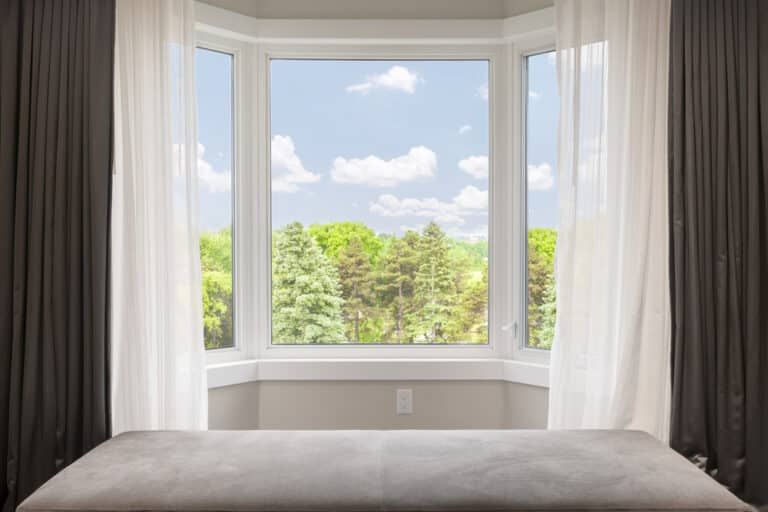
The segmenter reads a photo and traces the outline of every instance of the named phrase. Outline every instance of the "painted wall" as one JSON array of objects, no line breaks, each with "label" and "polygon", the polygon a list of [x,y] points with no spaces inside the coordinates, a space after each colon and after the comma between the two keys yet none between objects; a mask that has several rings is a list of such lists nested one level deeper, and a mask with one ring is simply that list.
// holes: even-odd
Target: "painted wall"
[{"label": "painted wall", "polygon": [[[548,389],[499,381],[268,381],[246,383],[209,390],[209,425],[211,429],[412,429],[487,429],[510,428],[546,428]],[[413,415],[399,415],[395,414],[395,391],[399,388],[413,389]]]}]

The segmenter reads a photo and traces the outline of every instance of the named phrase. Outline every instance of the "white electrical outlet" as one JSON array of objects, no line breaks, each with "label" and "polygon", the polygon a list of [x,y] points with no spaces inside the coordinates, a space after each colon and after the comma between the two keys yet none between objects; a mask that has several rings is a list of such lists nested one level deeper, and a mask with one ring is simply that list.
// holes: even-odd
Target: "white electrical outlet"
[{"label": "white electrical outlet", "polygon": [[396,389],[396,413],[399,415],[409,415],[413,413],[413,393],[412,389]]}]

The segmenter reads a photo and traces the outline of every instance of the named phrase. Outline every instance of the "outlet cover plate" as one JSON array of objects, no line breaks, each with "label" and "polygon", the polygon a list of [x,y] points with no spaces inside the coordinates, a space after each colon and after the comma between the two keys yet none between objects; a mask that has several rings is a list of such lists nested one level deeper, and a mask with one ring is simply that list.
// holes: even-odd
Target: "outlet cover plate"
[{"label": "outlet cover plate", "polygon": [[409,415],[413,413],[413,393],[412,389],[397,389],[396,394],[396,411],[397,415]]}]

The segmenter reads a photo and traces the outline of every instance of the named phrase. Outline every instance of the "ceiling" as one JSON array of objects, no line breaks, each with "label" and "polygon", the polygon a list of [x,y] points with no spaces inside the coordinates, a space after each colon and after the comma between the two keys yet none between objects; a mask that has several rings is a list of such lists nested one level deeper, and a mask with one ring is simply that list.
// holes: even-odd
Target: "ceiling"
[{"label": "ceiling", "polygon": [[272,19],[466,19],[502,19],[553,6],[553,0],[199,0],[205,3],[252,17]]}]

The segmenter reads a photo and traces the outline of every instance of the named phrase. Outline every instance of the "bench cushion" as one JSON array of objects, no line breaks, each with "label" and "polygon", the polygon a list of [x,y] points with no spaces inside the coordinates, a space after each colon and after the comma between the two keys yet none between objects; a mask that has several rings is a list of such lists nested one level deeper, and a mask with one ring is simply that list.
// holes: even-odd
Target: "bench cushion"
[{"label": "bench cushion", "polygon": [[107,441],[55,476],[19,507],[20,512],[65,511],[229,511],[290,512],[360,511],[540,511],[544,510],[745,511],[749,508],[678,454],[646,434],[632,431],[466,431],[265,431],[135,432],[123,434]]}]

